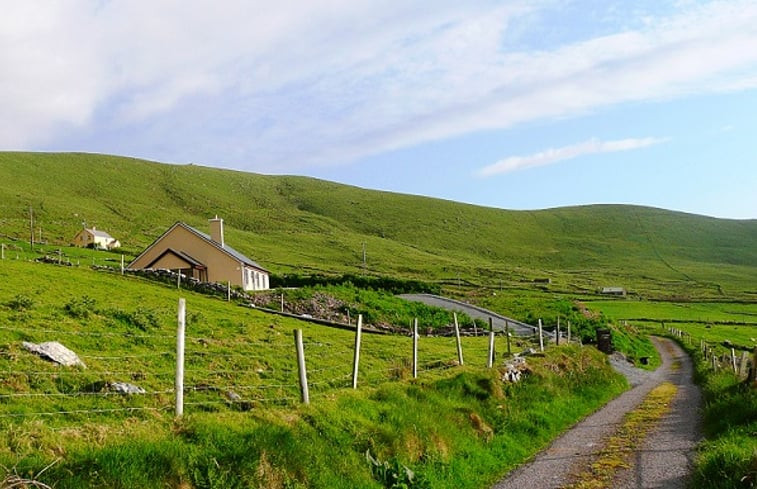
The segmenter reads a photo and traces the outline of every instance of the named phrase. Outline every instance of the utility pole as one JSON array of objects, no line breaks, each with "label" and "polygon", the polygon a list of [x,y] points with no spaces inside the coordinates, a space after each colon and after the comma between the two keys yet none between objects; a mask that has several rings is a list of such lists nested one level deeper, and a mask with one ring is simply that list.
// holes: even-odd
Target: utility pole
[{"label": "utility pole", "polygon": [[33,214],[33,210],[31,205],[29,209],[30,223],[30,250],[33,251],[34,239],[34,229]]},{"label": "utility pole", "polygon": [[366,248],[366,244],[365,240],[362,244],[363,262],[363,275],[365,275],[366,271],[366,261],[367,255]]}]

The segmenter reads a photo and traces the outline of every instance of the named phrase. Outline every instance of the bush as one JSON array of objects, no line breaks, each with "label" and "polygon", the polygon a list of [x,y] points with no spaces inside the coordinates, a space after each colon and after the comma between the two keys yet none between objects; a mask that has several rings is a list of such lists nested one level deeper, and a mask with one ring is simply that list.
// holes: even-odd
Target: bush
[{"label": "bush", "polygon": [[85,295],[78,299],[74,298],[64,305],[64,309],[69,316],[76,319],[88,318],[90,314],[93,310],[96,302],[96,300]]},{"label": "bush", "polygon": [[285,287],[297,287],[337,285],[353,285],[359,288],[377,290],[383,290],[395,294],[420,293],[441,294],[441,286],[417,280],[404,279],[392,277],[374,276],[358,276],[349,274],[329,276],[319,274],[309,275],[287,274],[283,275],[270,275],[270,288]]},{"label": "bush", "polygon": [[5,304],[11,309],[15,311],[22,311],[27,310],[33,307],[35,301],[30,297],[22,294],[18,294],[13,298]]},{"label": "bush", "polygon": [[373,476],[378,481],[387,489],[430,489],[429,483],[422,475],[418,475],[406,466],[402,464],[395,458],[390,461],[380,461],[372,456],[369,451],[366,451],[365,456],[370,465]]},{"label": "bush", "polygon": [[142,331],[146,331],[151,328],[159,328],[160,322],[158,315],[155,311],[146,308],[138,307],[132,312],[130,312],[119,310],[112,311],[111,314],[114,318],[121,321],[129,326],[135,327]]}]

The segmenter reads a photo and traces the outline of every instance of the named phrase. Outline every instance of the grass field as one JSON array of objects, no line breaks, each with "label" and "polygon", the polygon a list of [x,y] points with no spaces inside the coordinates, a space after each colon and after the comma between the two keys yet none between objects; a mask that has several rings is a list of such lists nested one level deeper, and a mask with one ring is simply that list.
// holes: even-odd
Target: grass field
[{"label": "grass field", "polygon": [[686,303],[644,302],[624,300],[620,301],[605,301],[587,302],[586,305],[592,309],[601,311],[608,317],[618,322],[624,320],[659,331],[663,323],[689,333],[695,341],[703,340],[724,349],[722,343],[727,341],[744,349],[750,350],[757,346],[757,304],[747,303]]},{"label": "grass field", "polygon": [[[85,222],[108,231],[123,242],[127,255],[137,253],[178,219],[202,230],[207,228],[207,219],[217,214],[225,219],[227,242],[277,273],[362,273],[362,250],[365,243],[368,273],[400,276],[442,282],[454,288],[456,283],[554,292],[593,293],[603,286],[624,286],[636,296],[672,299],[711,298],[737,298],[753,300],[757,297],[757,248],[748,244],[757,242],[757,221],[730,221],[633,206],[593,206],[532,211],[507,211],[421,197],[373,191],[302,177],[268,176],[187,165],[169,165],[111,156],[82,154],[0,153],[0,232],[27,241],[29,234],[29,210],[33,209],[35,233],[51,244],[66,244]],[[533,279],[551,279],[549,285],[534,284]]]},{"label": "grass field", "polygon": [[[532,361],[529,380],[518,386],[502,385],[496,369],[486,369],[487,338],[462,338],[466,367],[457,366],[454,338],[419,338],[419,379],[410,379],[411,339],[403,336],[363,335],[358,391],[350,389],[354,333],[328,328],[261,313],[232,303],[113,272],[92,270],[87,266],[62,266],[7,258],[0,262],[0,439],[0,462],[10,473],[30,478],[53,463],[39,478],[58,487],[308,487],[381,487],[364,456],[366,450],[401,472],[407,464],[434,487],[482,487],[538,450],[553,436],[624,388],[624,384],[592,348],[563,347]],[[179,296],[188,300],[184,419],[174,421],[174,361],[176,309]],[[87,367],[58,367],[24,350],[22,342],[60,341],[79,355]],[[303,329],[312,405],[300,404],[292,331]],[[116,395],[108,386],[115,382],[129,382],[146,389],[145,395]]]},{"label": "grass field", "polygon": [[[596,327],[611,324],[617,344],[634,360],[655,355],[636,333],[640,327],[656,333],[664,321],[714,343],[728,341],[748,348],[755,343],[757,311],[757,221],[731,221],[634,206],[593,206],[535,211],[505,211],[419,197],[372,191],[302,177],[266,176],[186,165],[178,166],[103,155],[0,153],[0,233],[5,259],[0,260],[0,440],[0,462],[9,473],[31,478],[53,463],[40,477],[58,487],[156,487],[206,488],[215,487],[378,487],[410,466],[420,476],[413,487],[486,488],[503,472],[531,456],[562,430],[627,387],[592,348],[559,347],[531,360],[528,380],[518,385],[501,384],[497,369],[486,369],[486,338],[463,338],[465,367],[457,366],[454,339],[420,337],[420,379],[411,379],[411,338],[364,334],[358,390],[350,389],[354,334],[268,314],[215,298],[117,273],[122,256],[127,262],[178,219],[204,231],[210,216],[224,217],[227,243],[279,274],[346,273],[421,280],[441,285],[444,292],[525,321],[543,320],[548,330],[559,320],[572,323],[574,334],[590,340]],[[188,299],[184,417],[173,419],[176,307],[179,297]],[[60,341],[83,357],[87,368],[58,368],[24,350],[22,342]],[[84,223],[110,232],[125,244],[116,254],[65,247]],[[385,320],[393,320],[394,299],[345,287],[330,291]],[[303,329],[312,403],[304,407],[299,400],[293,329]],[[602,301],[596,290],[604,286],[628,288],[630,299]],[[123,396],[112,391],[115,382],[131,382],[145,389],[145,395]],[[711,388],[711,399],[741,399],[725,384]],[[735,420],[736,436],[750,436],[750,412]],[[729,440],[713,460],[714,474],[735,449]],[[29,251],[30,208],[34,217],[35,251]],[[41,250],[57,265],[31,262]],[[409,308],[395,318],[405,323],[414,312]],[[90,265],[107,266],[112,270],[92,271]],[[378,462],[365,459],[368,450]]]}]

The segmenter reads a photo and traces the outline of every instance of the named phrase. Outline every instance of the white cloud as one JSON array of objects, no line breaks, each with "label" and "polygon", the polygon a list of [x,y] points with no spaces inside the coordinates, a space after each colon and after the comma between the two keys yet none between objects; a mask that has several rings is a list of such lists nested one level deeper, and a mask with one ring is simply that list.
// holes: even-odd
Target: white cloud
[{"label": "white cloud", "polygon": [[649,138],[636,138],[608,141],[601,141],[597,139],[593,139],[579,143],[559,148],[552,148],[527,156],[510,156],[495,163],[482,168],[476,173],[480,176],[486,177],[534,167],[544,166],[587,155],[618,152],[639,149],[666,142],[668,139],[647,137]]},{"label": "white cloud", "polygon": [[[393,2],[341,0],[258,2],[193,0],[106,2],[81,0],[31,1],[8,4],[0,18],[0,148],[59,148],[117,152],[173,161],[218,162],[254,170],[288,171],[315,164],[333,164],[384,151],[481,130],[506,128],[534,120],[576,116],[624,102],[674,99],[687,96],[757,88],[757,3],[747,0],[678,5],[667,17],[645,15],[639,22],[547,46],[527,37],[536,23],[570,27],[570,19],[553,18],[554,2],[494,2],[489,0]],[[518,42],[504,42],[508,35],[516,36]]]}]

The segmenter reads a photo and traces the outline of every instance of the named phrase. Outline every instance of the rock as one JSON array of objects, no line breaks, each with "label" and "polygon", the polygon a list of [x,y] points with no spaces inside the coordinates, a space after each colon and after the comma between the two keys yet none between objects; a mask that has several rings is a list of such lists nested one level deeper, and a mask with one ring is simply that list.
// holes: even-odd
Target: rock
[{"label": "rock", "polygon": [[537,353],[535,349],[533,348],[529,348],[518,354],[518,356],[522,357],[527,356],[535,355]]},{"label": "rock", "polygon": [[29,351],[49,360],[65,366],[80,366],[86,369],[86,366],[75,353],[58,342],[46,342],[39,344],[23,341],[23,346]]},{"label": "rock", "polygon": [[525,357],[517,356],[505,362],[504,366],[505,370],[502,376],[502,381],[513,383],[521,381],[523,377],[529,370]]},{"label": "rock", "polygon": [[233,402],[236,402],[241,401],[242,397],[233,391],[229,390],[225,392],[225,395],[227,399]]},{"label": "rock", "polygon": [[122,382],[113,382],[109,384],[110,388],[116,392],[122,394],[130,395],[137,394],[144,394],[147,392],[142,388],[133,384]]}]

